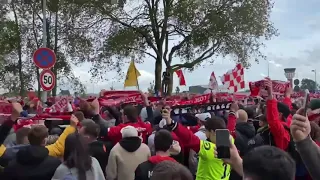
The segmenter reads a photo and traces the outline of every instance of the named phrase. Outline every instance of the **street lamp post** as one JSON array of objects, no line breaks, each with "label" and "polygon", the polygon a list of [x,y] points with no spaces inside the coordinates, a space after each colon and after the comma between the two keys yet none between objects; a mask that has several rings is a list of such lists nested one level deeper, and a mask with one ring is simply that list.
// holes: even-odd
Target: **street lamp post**
[{"label": "street lamp post", "polygon": [[315,78],[314,76],[315,82],[315,90],[317,90],[317,70],[315,69],[311,71],[315,73],[314,74]]},{"label": "street lamp post", "polygon": [[[47,0],[42,0],[42,12],[43,16],[42,21],[43,25],[42,29],[43,27],[43,43],[42,47],[46,47],[47,45],[47,21],[46,16],[47,4],[46,6]],[[47,101],[47,97],[48,95],[47,91],[43,91],[42,94],[42,101],[45,102]]]}]

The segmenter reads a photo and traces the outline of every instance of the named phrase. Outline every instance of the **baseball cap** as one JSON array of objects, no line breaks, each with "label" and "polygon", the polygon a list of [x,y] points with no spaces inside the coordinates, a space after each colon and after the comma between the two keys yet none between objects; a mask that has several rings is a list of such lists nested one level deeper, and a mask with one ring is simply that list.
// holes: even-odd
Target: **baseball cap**
[{"label": "baseball cap", "polygon": [[209,118],[211,118],[211,114],[207,112],[208,113],[204,113],[196,114],[195,117],[197,117],[199,120],[204,121],[205,121]]},{"label": "baseball cap", "polygon": [[122,137],[122,138],[133,137],[139,137],[138,134],[138,132],[135,127],[131,126],[127,126],[121,129]]}]

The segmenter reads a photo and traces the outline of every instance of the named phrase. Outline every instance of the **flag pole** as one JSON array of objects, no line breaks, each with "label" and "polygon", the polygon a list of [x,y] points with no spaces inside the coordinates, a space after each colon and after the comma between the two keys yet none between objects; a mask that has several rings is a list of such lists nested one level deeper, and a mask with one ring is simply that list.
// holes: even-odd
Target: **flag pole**
[{"label": "flag pole", "polygon": [[137,73],[137,70],[134,62],[134,58],[132,58],[133,64],[134,64],[135,74],[137,85],[138,90],[140,90],[139,85]]}]

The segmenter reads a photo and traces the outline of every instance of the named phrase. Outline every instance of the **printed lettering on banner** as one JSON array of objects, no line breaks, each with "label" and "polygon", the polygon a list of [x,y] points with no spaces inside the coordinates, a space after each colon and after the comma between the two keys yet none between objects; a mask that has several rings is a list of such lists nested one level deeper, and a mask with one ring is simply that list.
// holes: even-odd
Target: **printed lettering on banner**
[{"label": "printed lettering on banner", "polygon": [[62,98],[52,106],[52,109],[56,111],[61,111],[59,112],[63,111],[63,110],[68,104],[68,99],[65,97]]}]

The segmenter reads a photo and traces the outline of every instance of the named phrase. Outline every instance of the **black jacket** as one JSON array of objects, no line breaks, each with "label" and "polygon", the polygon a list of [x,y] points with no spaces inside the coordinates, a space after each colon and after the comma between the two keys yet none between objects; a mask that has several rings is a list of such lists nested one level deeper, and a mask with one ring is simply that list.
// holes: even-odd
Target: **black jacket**
[{"label": "black jacket", "polygon": [[98,161],[103,172],[105,175],[105,170],[108,163],[108,161],[109,155],[113,145],[112,144],[111,142],[93,141],[95,142],[90,143],[89,146],[90,155],[93,157],[95,157]]},{"label": "black jacket", "polygon": [[39,179],[44,180],[51,180],[52,176],[53,176],[56,169],[61,163],[59,159],[49,156],[49,152],[45,147],[41,146],[29,146],[22,149],[16,154],[16,159],[11,161],[7,167],[5,167],[2,175],[1,180],[35,180]]},{"label": "black jacket", "polygon": [[240,156],[241,156],[245,155],[248,151],[248,141],[251,139],[255,136],[255,128],[252,123],[248,122],[241,122],[236,124],[236,133],[235,144],[237,148],[240,152]]},{"label": "black jacket", "polygon": [[171,161],[176,162],[173,158],[169,157],[153,156],[152,156],[148,159],[149,160],[144,162],[140,164],[139,164],[135,171],[135,180],[149,180],[152,175],[153,169],[157,164],[163,161],[167,161],[167,160]]}]

